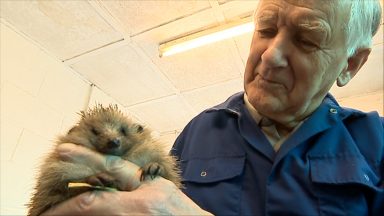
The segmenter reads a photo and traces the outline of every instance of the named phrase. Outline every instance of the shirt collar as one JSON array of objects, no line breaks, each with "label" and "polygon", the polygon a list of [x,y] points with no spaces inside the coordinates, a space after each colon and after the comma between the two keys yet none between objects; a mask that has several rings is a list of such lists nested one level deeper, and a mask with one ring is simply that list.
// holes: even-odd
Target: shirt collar
[{"label": "shirt collar", "polygon": [[[246,101],[244,98],[245,92],[238,92],[230,97],[224,102],[220,104],[206,110],[206,112],[216,111],[221,110],[223,110],[231,114],[233,114],[237,116],[241,116],[241,111],[242,107],[246,106]],[[324,99],[322,103],[318,108],[318,109],[325,106],[326,107],[332,107],[338,110],[338,112],[340,115],[341,119],[344,119],[350,116],[354,116],[359,117],[357,116],[365,115],[366,114],[362,112],[357,110],[347,108],[343,108],[339,106],[339,105],[333,96],[329,93],[328,93]],[[259,121],[255,120],[258,124],[260,120]]]}]

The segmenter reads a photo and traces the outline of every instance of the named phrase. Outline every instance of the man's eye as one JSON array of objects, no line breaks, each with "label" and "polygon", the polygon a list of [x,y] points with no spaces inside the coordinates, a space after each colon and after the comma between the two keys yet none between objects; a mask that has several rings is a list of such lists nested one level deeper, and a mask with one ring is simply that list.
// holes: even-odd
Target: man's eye
[{"label": "man's eye", "polygon": [[319,46],[315,43],[309,40],[303,39],[299,39],[298,42],[301,47],[308,50],[315,50],[319,49]]},{"label": "man's eye", "polygon": [[304,40],[300,40],[300,42],[302,45],[309,46],[317,46],[315,44],[310,41]]},{"label": "man's eye", "polygon": [[275,36],[277,32],[275,29],[270,28],[268,29],[261,29],[257,30],[258,33],[261,38],[270,38]]}]

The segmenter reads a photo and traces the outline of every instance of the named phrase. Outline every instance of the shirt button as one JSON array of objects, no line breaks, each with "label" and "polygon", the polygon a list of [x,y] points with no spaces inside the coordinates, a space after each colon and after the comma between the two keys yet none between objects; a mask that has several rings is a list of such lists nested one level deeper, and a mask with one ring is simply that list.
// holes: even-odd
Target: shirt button
[{"label": "shirt button", "polygon": [[334,108],[330,108],[329,112],[334,113],[332,114],[337,114],[337,109]]},{"label": "shirt button", "polygon": [[370,180],[367,174],[364,174],[364,177],[367,182],[371,181]]},{"label": "shirt button", "polygon": [[201,177],[205,177],[207,174],[207,172],[206,171],[202,171],[200,174]]}]

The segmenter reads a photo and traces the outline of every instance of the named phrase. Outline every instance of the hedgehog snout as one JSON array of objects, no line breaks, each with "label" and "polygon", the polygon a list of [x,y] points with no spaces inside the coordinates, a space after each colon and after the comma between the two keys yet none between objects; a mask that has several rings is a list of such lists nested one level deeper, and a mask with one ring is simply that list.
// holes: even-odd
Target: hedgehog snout
[{"label": "hedgehog snout", "polygon": [[110,149],[116,149],[120,147],[121,143],[120,139],[116,138],[112,139],[107,142],[107,148]]}]

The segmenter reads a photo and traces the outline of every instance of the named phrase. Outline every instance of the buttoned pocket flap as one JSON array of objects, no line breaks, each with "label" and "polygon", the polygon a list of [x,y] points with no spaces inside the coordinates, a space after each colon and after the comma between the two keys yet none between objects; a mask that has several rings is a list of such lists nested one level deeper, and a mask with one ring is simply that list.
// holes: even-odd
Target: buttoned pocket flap
[{"label": "buttoned pocket flap", "polygon": [[375,190],[382,190],[377,185],[379,181],[378,177],[372,170],[367,163],[362,157],[356,156],[336,156],[332,157],[310,157],[311,175],[312,181],[316,183],[329,184],[358,184],[367,186]]},{"label": "buttoned pocket flap", "polygon": [[194,182],[199,183],[206,183],[220,181],[233,178],[241,174],[243,170],[245,160],[245,156],[240,156],[236,157],[227,157],[205,158],[191,159],[186,161],[182,161],[182,164],[181,164],[183,172],[182,176],[184,181]]}]

